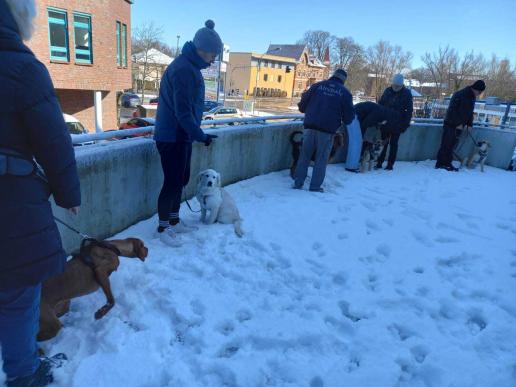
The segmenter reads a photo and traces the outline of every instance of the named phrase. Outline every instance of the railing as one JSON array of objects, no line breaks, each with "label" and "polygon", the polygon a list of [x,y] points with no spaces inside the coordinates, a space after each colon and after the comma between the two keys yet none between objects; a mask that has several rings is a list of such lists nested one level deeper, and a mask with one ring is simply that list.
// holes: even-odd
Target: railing
[{"label": "railing", "polygon": [[[74,145],[89,143],[99,141],[117,139],[122,139],[134,136],[144,136],[151,135],[154,131],[154,126],[131,129],[117,130],[99,133],[76,135],[72,135],[72,141]],[[205,120],[201,122],[201,126],[208,130],[220,126],[230,126],[236,124],[244,125],[247,124],[264,124],[273,121],[281,121],[285,120],[294,121],[299,121],[304,118],[304,114],[293,114],[289,115],[268,116],[260,117],[250,117],[214,120]],[[443,123],[443,119],[421,118],[416,118],[411,121],[416,125],[422,125],[440,127]],[[480,122],[476,122],[473,124],[477,127],[516,131],[516,126],[500,125],[492,125]]]}]

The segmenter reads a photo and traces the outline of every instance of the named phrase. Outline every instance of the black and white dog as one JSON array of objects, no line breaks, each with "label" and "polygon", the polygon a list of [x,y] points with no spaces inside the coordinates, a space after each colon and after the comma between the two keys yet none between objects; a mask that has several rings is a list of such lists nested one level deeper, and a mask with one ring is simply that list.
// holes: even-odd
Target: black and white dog
[{"label": "black and white dog", "polygon": [[372,170],[373,163],[377,163],[379,157],[383,150],[386,145],[386,141],[382,141],[381,139],[377,139],[374,143],[366,142],[363,143],[362,155],[360,162],[360,172],[365,172],[367,167],[368,172]]},{"label": "black and white dog", "polygon": [[488,151],[491,146],[489,142],[485,140],[477,141],[475,148],[471,153],[469,157],[464,158],[462,161],[461,166],[466,165],[470,169],[474,169],[478,165],[480,165],[481,172],[484,172],[484,165],[488,155]]}]

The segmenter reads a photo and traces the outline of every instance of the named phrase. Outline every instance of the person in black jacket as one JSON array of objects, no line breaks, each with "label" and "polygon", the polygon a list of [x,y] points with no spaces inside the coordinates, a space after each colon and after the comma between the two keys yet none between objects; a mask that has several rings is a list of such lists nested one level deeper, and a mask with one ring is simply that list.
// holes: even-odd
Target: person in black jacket
[{"label": "person in black jacket", "polygon": [[449,171],[459,171],[452,163],[454,150],[461,135],[464,129],[470,131],[473,124],[473,114],[475,106],[476,98],[482,94],[486,87],[484,80],[477,80],[474,84],[466,87],[453,94],[448,107],[444,121],[441,145],[439,150],[435,167],[437,169],[445,169]]},{"label": "person in black jacket", "polygon": [[[0,107],[0,203],[0,346],[2,351],[3,369],[7,377],[7,386],[43,386],[52,382],[51,366],[56,359],[39,359],[37,352],[36,336],[39,329],[39,314],[41,282],[62,272],[66,262],[66,254],[63,249],[59,232],[53,218],[49,197],[53,195],[56,204],[77,215],[81,201],[80,187],[73,147],[48,71],[45,67],[24,44],[22,40],[28,40],[32,33],[32,22],[36,9],[34,0],[0,0]],[[41,167],[45,176],[39,176],[33,158]]]},{"label": "person in black jacket", "polygon": [[[390,149],[388,163],[386,170],[392,170],[397,156],[399,136],[409,128],[412,117],[413,109],[413,100],[411,91],[404,86],[404,79],[402,74],[396,74],[393,78],[392,85],[385,90],[379,102],[379,104],[387,108],[391,109],[394,114],[392,119],[388,128],[384,128],[382,135],[383,140],[389,140]],[[379,158],[375,169],[381,169],[387,153],[387,145],[383,150]]]},{"label": "person in black jacket", "polygon": [[298,105],[300,112],[305,113],[304,124],[305,129],[302,148],[295,174],[294,189],[301,189],[306,179],[309,165],[315,151],[316,157],[309,191],[318,192],[323,192],[322,184],[324,180],[329,156],[333,142],[333,137],[342,124],[349,125],[355,117],[352,96],[344,84],[347,78],[347,72],[338,68],[330,79],[314,84],[302,95],[302,99]]}]

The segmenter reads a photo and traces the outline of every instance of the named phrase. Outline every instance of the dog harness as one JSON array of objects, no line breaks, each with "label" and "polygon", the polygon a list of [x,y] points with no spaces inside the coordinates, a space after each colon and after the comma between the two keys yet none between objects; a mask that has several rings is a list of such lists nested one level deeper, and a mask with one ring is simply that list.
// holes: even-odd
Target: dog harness
[{"label": "dog harness", "polygon": [[108,249],[114,253],[118,256],[122,255],[121,254],[120,250],[114,245],[104,241],[99,241],[93,238],[86,238],[81,242],[81,246],[79,252],[73,255],[74,258],[77,257],[85,264],[90,267],[94,272],[96,268],[91,255],[91,252],[94,247],[98,247]]}]

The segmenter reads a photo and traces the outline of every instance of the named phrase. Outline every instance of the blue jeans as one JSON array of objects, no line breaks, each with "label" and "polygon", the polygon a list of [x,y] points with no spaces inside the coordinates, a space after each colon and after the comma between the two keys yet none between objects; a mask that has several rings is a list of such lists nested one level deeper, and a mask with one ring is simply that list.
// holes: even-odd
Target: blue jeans
[{"label": "blue jeans", "polygon": [[3,368],[9,380],[32,375],[38,369],[40,362],[37,351],[37,343],[36,338],[39,328],[40,299],[41,293],[41,284],[35,286],[10,290],[0,291],[0,344],[2,352],[3,364]]},{"label": "blue jeans", "polygon": [[310,189],[320,189],[325,178],[326,170],[333,143],[334,134],[328,133],[307,128],[305,128],[303,138],[303,143],[295,174],[295,187],[302,187],[306,179],[312,156],[315,152],[315,159],[310,186]]},{"label": "blue jeans", "polygon": [[346,161],[346,169],[359,169],[361,151],[362,147],[362,135],[359,121],[356,117],[349,126],[347,124],[348,140],[348,151]]}]

